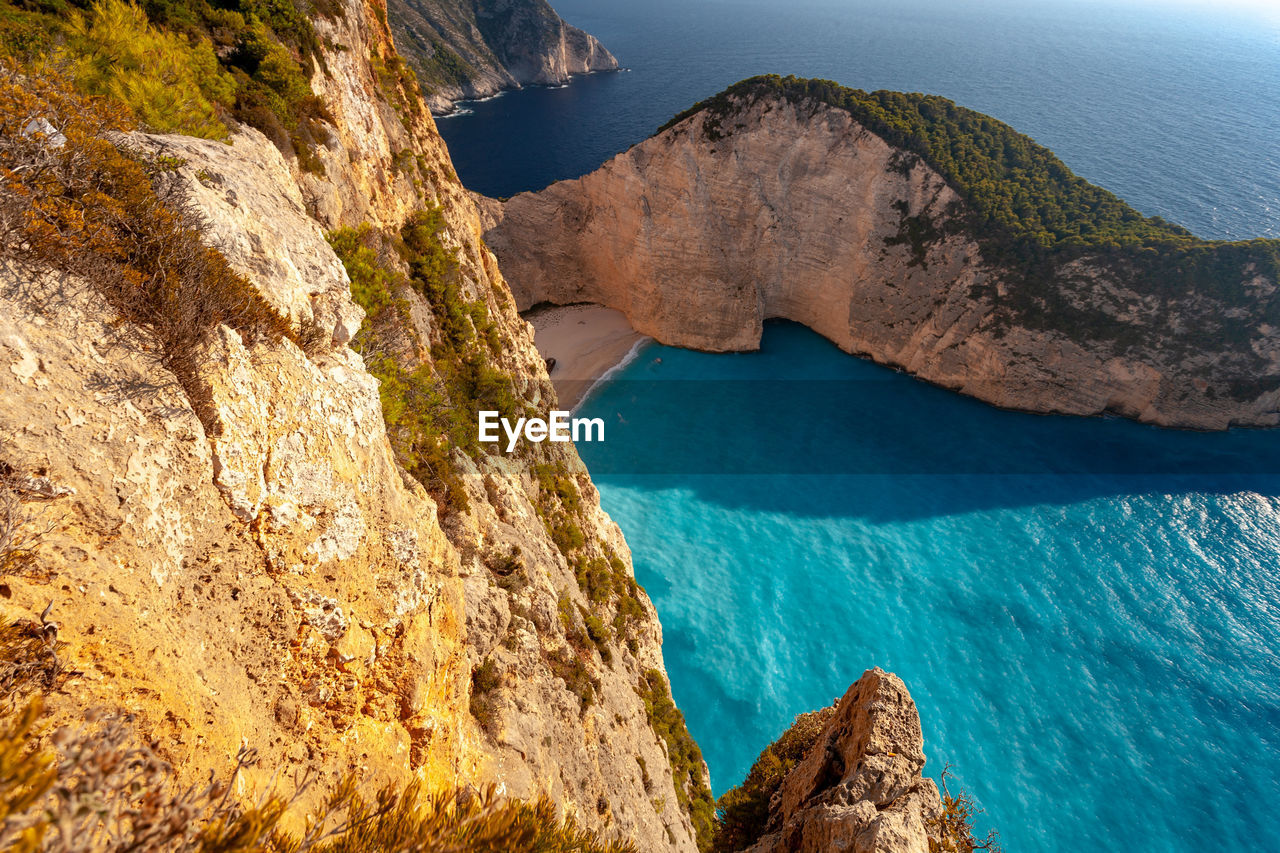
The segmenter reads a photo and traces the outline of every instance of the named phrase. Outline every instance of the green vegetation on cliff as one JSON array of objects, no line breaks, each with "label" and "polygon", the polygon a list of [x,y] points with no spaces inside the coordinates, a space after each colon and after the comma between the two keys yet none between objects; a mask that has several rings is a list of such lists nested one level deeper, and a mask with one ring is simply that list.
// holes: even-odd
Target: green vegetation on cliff
[{"label": "green vegetation on cliff", "polygon": [[713,849],[723,852],[744,850],[763,837],[768,820],[770,800],[791,771],[807,754],[835,712],[834,706],[798,715],[790,728],[760,753],[742,784],[727,791],[717,800],[716,809],[718,818]]},{"label": "green vegetation on cliff", "polygon": [[[1119,350],[1155,345],[1157,336],[1189,348],[1229,345],[1246,350],[1258,317],[1280,323],[1280,288],[1255,288],[1257,278],[1280,282],[1280,240],[1206,241],[1158,217],[1146,217],[1112,193],[1077,176],[1049,150],[1000,121],[936,96],[850,89],[830,81],[771,75],[746,79],[674,117],[659,132],[702,112],[704,136],[712,145],[741,129],[744,109],[761,100],[785,101],[803,110],[825,105],[848,112],[857,122],[896,149],[894,167],[906,174],[920,161],[939,173],[964,201],[939,221],[924,221],[902,206],[900,231],[885,242],[910,246],[914,264],[921,265],[930,244],[958,233],[972,237],[1009,287],[1002,295],[989,283],[978,286],[973,295],[988,298],[1004,309],[1004,321],[1078,334],[1082,329],[1099,338],[1113,340]],[[1079,274],[1067,265],[1081,259],[1113,276],[1155,305],[1146,331],[1070,297],[1060,285],[1065,277]],[[1178,301],[1209,298],[1244,311],[1220,312],[1215,321],[1189,335],[1151,335],[1146,332],[1179,327]],[[1261,386],[1246,382],[1228,393],[1256,396]]]},{"label": "green vegetation on cliff", "polygon": [[740,109],[741,102],[775,97],[797,105],[814,102],[841,109],[904,154],[896,164],[907,171],[915,155],[939,172],[977,212],[981,229],[996,229],[1010,237],[1028,239],[1042,246],[1070,245],[1074,246],[1176,244],[1196,242],[1191,232],[1156,217],[1147,219],[1117,196],[1073,174],[1052,152],[1002,122],[937,96],[886,91],[864,92],[828,81],[769,75],[746,79],[674,117],[661,131],[705,110],[704,133],[713,140],[725,133],[724,120]]},{"label": "green vegetation on cliff", "polygon": [[0,4],[0,53],[33,68],[45,62],[66,66],[78,89],[85,94],[107,96],[126,107],[143,129],[225,139],[230,119],[258,128],[287,154],[296,155],[302,168],[318,172],[322,167],[311,151],[323,133],[318,123],[329,115],[309,84],[310,75],[321,59],[319,42],[308,14],[334,14],[336,5],[277,0],[150,0],[137,4],[116,0],[3,0]]},{"label": "green vegetation on cliff", "polygon": [[675,705],[668,684],[660,671],[650,670],[642,676],[636,691],[642,699],[651,728],[666,745],[675,788],[680,807],[691,819],[700,851],[711,851],[715,832],[715,803],[705,776],[705,767],[700,749],[687,730],[683,715]]},{"label": "green vegetation on cliff", "polygon": [[[364,356],[367,370],[379,380],[381,403],[389,439],[399,463],[449,509],[469,511],[454,453],[463,453],[478,459],[484,452],[475,430],[474,412],[485,408],[512,414],[524,405],[514,396],[512,379],[494,364],[501,343],[483,302],[464,297],[455,254],[443,244],[444,219],[440,207],[415,212],[397,235],[387,236],[370,227],[340,229],[329,234],[329,240],[351,277],[353,298],[367,313],[352,346]],[[416,292],[429,306],[435,327],[428,346],[418,339],[404,287]]]}]

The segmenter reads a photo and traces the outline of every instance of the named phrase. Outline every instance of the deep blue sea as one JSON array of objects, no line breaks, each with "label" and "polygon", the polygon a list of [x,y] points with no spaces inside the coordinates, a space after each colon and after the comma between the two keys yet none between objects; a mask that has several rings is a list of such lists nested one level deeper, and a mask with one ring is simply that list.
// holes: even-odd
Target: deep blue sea
[{"label": "deep blue sea", "polygon": [[1235,11],[1229,2],[1102,0],[561,0],[553,4],[566,19],[599,37],[629,71],[584,77],[563,88],[533,89],[463,106],[473,114],[438,121],[461,179],[471,189],[493,196],[508,196],[592,171],[607,159],[646,138],[672,115],[740,79],[765,72],[826,78],[857,88],[917,91],[941,95],[1000,119],[1055,151],[1077,173],[1115,192],[1148,215],[1162,215],[1208,238],[1239,239],[1280,235],[1280,2],[1269,11]]},{"label": "deep blue sea", "polygon": [[[981,823],[998,828],[1008,852],[1280,850],[1280,432],[1183,433],[1112,420],[1039,417],[998,411],[845,355],[804,328],[769,325],[759,354],[711,355],[651,346],[584,405],[609,423],[608,441],[579,448],[633,551],[638,578],[659,608],[673,692],[704,752],[717,794],[741,780],[757,753],[801,712],[829,703],[868,667],[878,665],[902,675],[921,709],[931,775],[948,763],[986,811]],[[559,0],[564,17],[600,37],[629,71],[581,78],[565,88],[529,90],[466,106],[472,113],[439,121],[461,177],[471,188],[500,197],[590,171],[688,105],[754,72],[828,77],[851,86],[935,92],[1004,120],[1055,150],[1074,170],[1138,206],[1215,238],[1280,237],[1280,14],[1216,4],[901,0]]]}]

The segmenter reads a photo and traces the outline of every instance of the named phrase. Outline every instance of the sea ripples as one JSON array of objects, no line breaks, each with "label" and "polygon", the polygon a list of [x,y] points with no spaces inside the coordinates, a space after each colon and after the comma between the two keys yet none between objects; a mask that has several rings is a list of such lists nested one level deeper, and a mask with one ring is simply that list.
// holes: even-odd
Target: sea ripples
[{"label": "sea ripples", "polygon": [[[1268,474],[1241,488],[1233,477],[1103,473],[744,475],[667,473],[596,476],[605,506],[629,537],[638,574],[661,614],[673,691],[705,753],[717,792],[741,780],[757,752],[801,712],[833,701],[866,667],[881,665],[903,676],[921,709],[931,774],[950,761],[1012,850],[1125,849],[1192,853],[1211,837],[1221,850],[1268,850],[1275,802],[1280,801],[1280,571],[1280,477]],[[887,453],[924,445],[941,424],[971,438],[973,455],[997,454],[1019,442],[1068,448],[1088,470],[1088,445],[1056,437],[1089,424],[1109,431],[1112,451],[1150,449],[1150,442],[1186,442],[1188,436],[1123,423],[1020,416],[974,405],[945,392],[916,395],[912,379],[886,373],[884,382],[862,382],[871,411],[882,394],[908,408],[897,430],[834,433],[829,453]],[[646,419],[646,402],[624,383],[662,358],[659,369],[681,377],[742,376],[755,358],[760,375],[774,377],[783,364],[807,376],[880,369],[858,364],[805,330],[786,326],[767,329],[765,353],[729,358],[671,350],[648,351],[621,375],[627,395],[605,386],[585,408],[587,414],[625,417],[671,442],[699,442],[700,424]],[[1238,452],[1242,470],[1277,434],[1252,433],[1249,447],[1206,434],[1194,440],[1221,461]],[[591,468],[628,448],[607,444],[581,448]],[[750,437],[762,456],[789,453],[763,433]],[[722,413],[750,429],[750,413]]]}]

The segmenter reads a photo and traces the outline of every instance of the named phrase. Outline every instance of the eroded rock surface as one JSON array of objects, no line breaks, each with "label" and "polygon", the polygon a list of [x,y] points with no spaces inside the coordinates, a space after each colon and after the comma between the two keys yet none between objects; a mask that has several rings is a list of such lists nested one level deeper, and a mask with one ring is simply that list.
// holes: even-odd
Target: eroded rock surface
[{"label": "eroded rock surface", "polygon": [[926,761],[918,711],[901,679],[877,668],[867,671],[841,698],[835,713],[805,759],[792,769],[771,801],[767,834],[749,849],[754,853],[824,853],[835,850],[853,853],[928,853],[930,836],[937,832],[931,823],[943,810],[936,783],[920,775]]},{"label": "eroded rock surface", "polygon": [[[1086,257],[1055,270],[1053,305],[1030,296],[1016,313],[1007,298],[1018,285],[987,257],[973,236],[949,227],[962,201],[941,175],[919,158],[891,146],[840,108],[763,97],[742,100],[724,116],[701,111],[634,147],[585,177],[484,205],[488,222],[485,238],[498,255],[521,310],[538,303],[596,302],[623,311],[637,330],[666,344],[715,351],[755,349],[767,318],[802,322],[846,350],[1008,409],[1088,415],[1109,412],[1163,425],[1210,429],[1280,423],[1280,324],[1257,308],[1278,284],[1248,269],[1228,271],[1252,297],[1236,303],[1202,292],[1171,299],[1136,292],[1121,274]],[[1239,341],[1208,331],[1243,319],[1247,330]]]}]

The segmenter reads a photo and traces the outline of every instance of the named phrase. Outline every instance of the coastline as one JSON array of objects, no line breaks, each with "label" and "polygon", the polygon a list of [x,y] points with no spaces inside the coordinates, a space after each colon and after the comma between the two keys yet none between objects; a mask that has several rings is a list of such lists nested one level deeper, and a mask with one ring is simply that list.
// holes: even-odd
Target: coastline
[{"label": "coastline", "polygon": [[555,365],[549,372],[561,406],[571,410],[576,409],[596,387],[633,360],[650,338],[635,331],[621,311],[594,304],[534,307],[521,316],[534,327],[536,349],[544,358],[555,359]]},{"label": "coastline", "polygon": [[437,120],[471,115],[475,113],[468,105],[490,101],[511,93],[537,88],[562,89],[569,87],[575,80],[581,77],[602,74],[619,73],[631,70],[620,66],[615,68],[591,70],[571,73],[562,81],[551,83],[526,83],[513,86],[503,86],[486,95],[477,95],[455,99],[443,98],[449,105],[448,110],[438,110],[433,105],[429,107],[433,120]]}]

